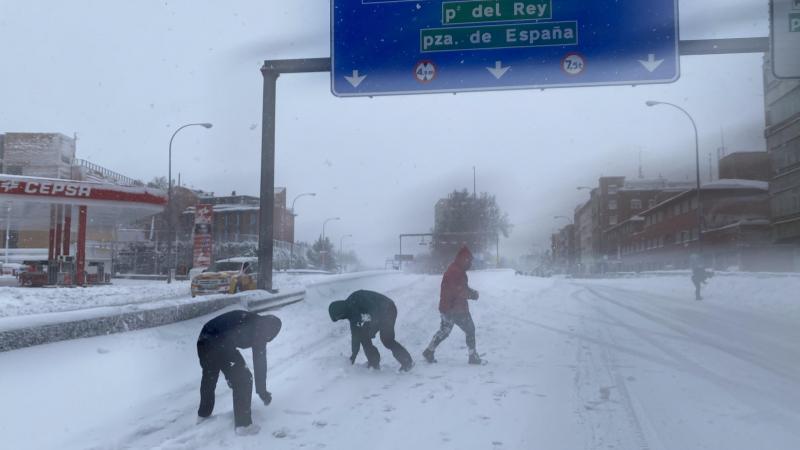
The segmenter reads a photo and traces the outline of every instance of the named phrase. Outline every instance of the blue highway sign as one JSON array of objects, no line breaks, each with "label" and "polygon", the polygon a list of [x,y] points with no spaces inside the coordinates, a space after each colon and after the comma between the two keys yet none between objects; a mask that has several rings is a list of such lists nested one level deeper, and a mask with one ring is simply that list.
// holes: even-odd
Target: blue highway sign
[{"label": "blue highway sign", "polygon": [[473,0],[461,1],[437,0],[333,0],[331,16],[332,92],[338,96],[359,96],[610,85],[623,85],[673,82],[679,78],[678,29],[677,0]]}]

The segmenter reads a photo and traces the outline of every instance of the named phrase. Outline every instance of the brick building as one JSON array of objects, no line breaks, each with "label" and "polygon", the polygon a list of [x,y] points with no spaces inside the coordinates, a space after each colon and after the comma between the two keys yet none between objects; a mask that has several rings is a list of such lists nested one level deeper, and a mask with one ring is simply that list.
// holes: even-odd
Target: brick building
[{"label": "brick building", "polygon": [[651,179],[627,179],[623,176],[599,177],[597,188],[592,188],[589,201],[577,208],[574,215],[576,248],[575,255],[577,269],[581,272],[603,272],[609,270],[607,261],[616,254],[617,241],[609,243],[606,231],[614,227],[666,199],[690,188],[691,184],[687,182],[671,182],[663,178]]},{"label": "brick building", "polygon": [[[197,198],[199,203],[214,204],[213,214],[214,218],[213,231],[215,243],[257,241],[259,232],[258,226],[260,207],[260,199],[254,196],[238,195],[234,192],[229,196],[223,196],[219,197],[209,196]],[[275,201],[273,213],[274,239],[278,241],[289,242],[294,242],[294,216],[287,208],[286,189],[281,187],[275,189]],[[180,239],[190,241],[194,220],[194,207],[189,207],[182,213],[180,229]]]},{"label": "brick building", "polygon": [[737,267],[742,270],[778,270],[785,262],[775,257],[770,240],[770,230],[767,183],[762,181],[722,179],[702,185],[703,218],[704,226],[702,249],[698,240],[697,207],[696,189],[688,190],[667,199],[606,231],[607,241],[615,247],[613,252],[607,253],[609,264],[613,270],[631,271],[688,268],[691,253],[702,253],[709,264],[718,269]]},{"label": "brick building", "polygon": [[556,233],[551,236],[551,248],[554,267],[558,268],[560,272],[571,273],[575,270],[575,265],[577,261],[577,246],[575,228],[575,224],[569,224],[562,228]]},{"label": "brick building", "polygon": [[576,273],[582,273],[587,272],[594,264],[593,241],[592,204],[591,199],[577,207],[574,214],[575,238],[575,259]]},{"label": "brick building", "polygon": [[740,179],[749,180],[770,181],[772,170],[768,152],[760,151],[758,152],[738,152],[727,155],[719,160],[719,179]]}]

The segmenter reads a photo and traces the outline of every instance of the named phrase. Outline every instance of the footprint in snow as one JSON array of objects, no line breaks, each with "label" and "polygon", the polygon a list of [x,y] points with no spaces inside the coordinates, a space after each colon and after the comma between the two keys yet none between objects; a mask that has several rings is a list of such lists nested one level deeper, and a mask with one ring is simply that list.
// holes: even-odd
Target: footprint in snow
[{"label": "footprint in snow", "polygon": [[276,430],[271,434],[276,438],[282,439],[289,436],[289,430],[286,428],[282,428],[280,429]]}]

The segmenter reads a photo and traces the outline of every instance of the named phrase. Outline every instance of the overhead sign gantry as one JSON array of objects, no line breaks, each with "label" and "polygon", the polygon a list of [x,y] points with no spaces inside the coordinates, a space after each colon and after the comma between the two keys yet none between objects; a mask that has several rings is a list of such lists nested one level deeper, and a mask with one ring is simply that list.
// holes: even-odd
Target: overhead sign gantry
[{"label": "overhead sign gantry", "polygon": [[536,0],[332,0],[332,92],[338,96],[356,96],[609,85],[623,85],[672,82],[679,78],[679,48],[677,0],[626,1]]}]

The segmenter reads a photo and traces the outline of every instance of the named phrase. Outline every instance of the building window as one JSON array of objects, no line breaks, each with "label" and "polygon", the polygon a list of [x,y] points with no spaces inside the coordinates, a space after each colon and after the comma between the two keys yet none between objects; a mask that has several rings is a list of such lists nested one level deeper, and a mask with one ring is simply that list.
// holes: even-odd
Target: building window
[{"label": "building window", "polygon": [[23,167],[21,166],[6,166],[6,170],[5,173],[11,175],[22,175],[23,173]]},{"label": "building window", "polygon": [[609,218],[609,225],[616,225],[618,222],[617,216],[615,215],[610,215]]},{"label": "building window", "polygon": [[642,207],[642,201],[639,199],[632,199],[631,202],[631,206],[630,206],[632,210],[640,210]]},{"label": "building window", "polygon": [[250,224],[251,226],[255,226],[257,223],[257,215],[253,213],[253,214],[250,215]]},{"label": "building window", "polygon": [[608,201],[608,208],[611,210],[616,210],[617,208],[617,200],[613,199],[612,199]]},{"label": "building window", "polygon": [[654,199],[649,199],[648,204],[648,208],[652,208],[656,206],[656,199],[652,198]]},{"label": "building window", "polygon": [[616,195],[618,191],[618,186],[616,185],[609,185],[608,188],[608,194],[611,195]]}]

